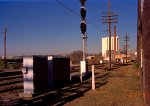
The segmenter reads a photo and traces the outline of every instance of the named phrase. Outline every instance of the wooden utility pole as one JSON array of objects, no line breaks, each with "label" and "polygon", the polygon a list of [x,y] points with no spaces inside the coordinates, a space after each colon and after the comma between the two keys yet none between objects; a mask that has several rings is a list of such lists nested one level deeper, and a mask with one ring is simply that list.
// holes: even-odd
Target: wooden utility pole
[{"label": "wooden utility pole", "polygon": [[127,60],[128,48],[128,44],[129,38],[127,33],[125,37],[124,36],[125,46],[126,58],[126,63],[127,65]]},{"label": "wooden utility pole", "polygon": [[6,62],[7,59],[6,58],[6,33],[8,29],[6,28],[4,28],[4,68],[6,69],[7,60]]},{"label": "wooden utility pole", "polygon": [[[114,61],[116,57],[116,24],[114,27]],[[118,47],[118,44],[117,45]]]},{"label": "wooden utility pole", "polygon": [[117,23],[117,18],[118,20],[117,16],[119,16],[110,11],[110,2],[108,2],[108,11],[109,12],[105,13],[106,14],[102,16],[102,20],[103,22],[101,23],[107,23],[108,25],[109,39],[109,69],[111,69],[111,23]]}]

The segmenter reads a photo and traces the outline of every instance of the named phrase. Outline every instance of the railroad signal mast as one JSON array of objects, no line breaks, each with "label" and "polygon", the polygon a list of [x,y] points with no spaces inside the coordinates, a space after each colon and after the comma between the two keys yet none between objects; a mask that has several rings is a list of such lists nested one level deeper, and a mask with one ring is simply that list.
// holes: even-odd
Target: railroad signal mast
[{"label": "railroad signal mast", "polygon": [[80,24],[81,34],[82,32],[83,46],[83,61],[87,60],[85,59],[86,57],[85,53],[86,55],[86,42],[87,44],[86,40],[87,42],[86,28],[87,30],[86,25],[86,13],[85,4],[86,0],[80,0],[82,6],[81,7],[80,13],[81,15],[81,19],[82,19]]},{"label": "railroad signal mast", "polygon": [[[80,0],[81,4],[80,15],[81,13],[81,20],[80,27],[82,36],[83,46],[83,59],[80,64],[81,64],[81,74],[80,72],[81,76],[81,78],[84,73],[86,74],[87,72],[87,68],[86,65],[87,67],[86,57],[87,43],[87,36],[86,29],[87,31],[86,20],[86,11],[85,4],[86,0]],[[81,80],[82,82],[82,77]]]}]

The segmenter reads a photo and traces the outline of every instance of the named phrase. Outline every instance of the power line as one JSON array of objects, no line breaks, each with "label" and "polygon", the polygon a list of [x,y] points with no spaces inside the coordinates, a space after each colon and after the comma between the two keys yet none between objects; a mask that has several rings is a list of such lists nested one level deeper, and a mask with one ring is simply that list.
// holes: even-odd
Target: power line
[{"label": "power line", "polygon": [[67,9],[74,14],[78,16],[81,16],[79,14],[75,12],[75,11],[64,4],[57,0],[55,1],[60,4],[62,6]]},{"label": "power line", "polygon": [[[55,1],[60,4],[62,6],[68,10],[72,13],[79,17],[80,17],[80,15],[72,9],[61,2],[57,0]],[[87,23],[91,25],[97,29],[99,29],[99,27],[90,21],[88,20],[87,19]],[[79,1],[80,1],[81,0],[79,0]]]}]

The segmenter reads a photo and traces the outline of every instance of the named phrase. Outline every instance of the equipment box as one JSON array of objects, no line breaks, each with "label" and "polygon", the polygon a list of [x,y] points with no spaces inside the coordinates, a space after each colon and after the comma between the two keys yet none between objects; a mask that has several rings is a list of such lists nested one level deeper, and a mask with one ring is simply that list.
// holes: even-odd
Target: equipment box
[{"label": "equipment box", "polygon": [[70,58],[59,57],[49,56],[48,57],[48,72],[49,84],[49,88],[60,86],[64,85],[70,82]]},{"label": "equipment box", "polygon": [[48,70],[48,66],[47,57],[45,56],[31,56],[29,57],[23,57],[23,70],[22,68],[23,76],[24,90],[24,94],[34,94],[40,92],[42,92],[48,89],[48,74],[47,76]]}]

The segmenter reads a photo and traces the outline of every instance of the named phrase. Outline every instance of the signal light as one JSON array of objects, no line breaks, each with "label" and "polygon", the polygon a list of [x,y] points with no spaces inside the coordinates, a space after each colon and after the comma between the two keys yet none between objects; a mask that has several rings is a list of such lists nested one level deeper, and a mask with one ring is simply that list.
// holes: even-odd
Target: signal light
[{"label": "signal light", "polygon": [[84,20],[86,16],[86,11],[85,7],[81,7],[80,13],[81,13],[82,20]]},{"label": "signal light", "polygon": [[80,26],[81,31],[84,35],[86,31],[86,24],[83,20],[80,25]]},{"label": "signal light", "polygon": [[81,3],[84,7],[84,5],[86,1],[87,0],[80,0]]}]

